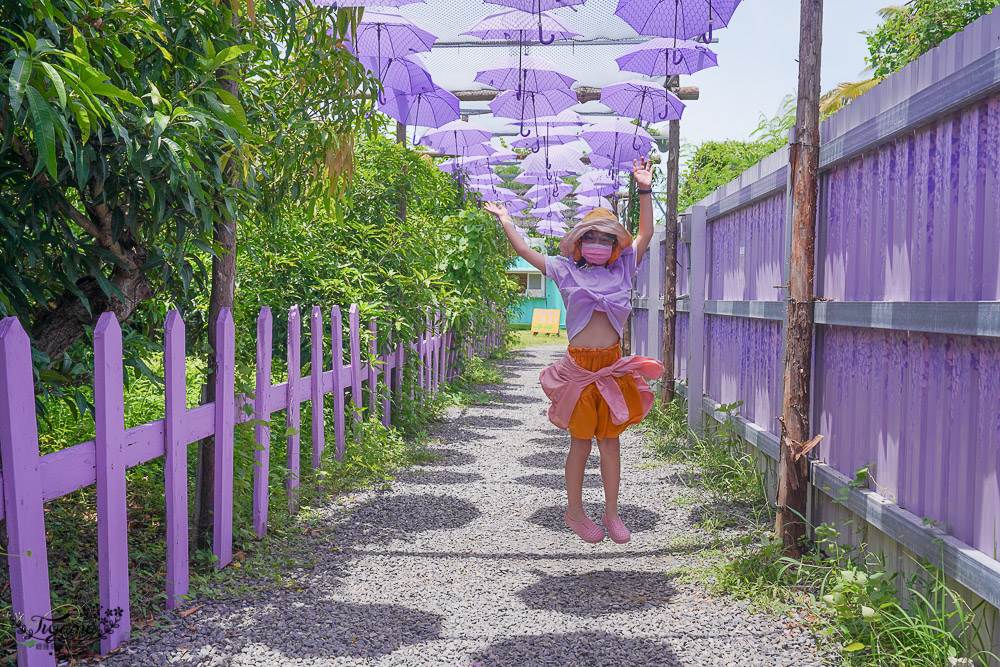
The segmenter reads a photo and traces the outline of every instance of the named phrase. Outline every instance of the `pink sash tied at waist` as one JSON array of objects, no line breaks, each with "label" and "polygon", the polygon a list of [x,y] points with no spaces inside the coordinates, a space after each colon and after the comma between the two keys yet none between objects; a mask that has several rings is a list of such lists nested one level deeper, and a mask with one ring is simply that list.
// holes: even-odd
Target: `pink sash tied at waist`
[{"label": "pink sash tied at waist", "polygon": [[645,379],[659,379],[663,373],[663,364],[655,359],[639,356],[622,357],[610,365],[593,372],[581,367],[567,351],[561,359],[541,372],[540,379],[543,390],[552,403],[548,412],[548,419],[560,429],[568,429],[570,418],[583,390],[593,382],[608,405],[613,424],[623,424],[629,419],[629,410],[620,386],[613,378],[633,375],[639,392],[645,417],[654,403],[654,395]]}]

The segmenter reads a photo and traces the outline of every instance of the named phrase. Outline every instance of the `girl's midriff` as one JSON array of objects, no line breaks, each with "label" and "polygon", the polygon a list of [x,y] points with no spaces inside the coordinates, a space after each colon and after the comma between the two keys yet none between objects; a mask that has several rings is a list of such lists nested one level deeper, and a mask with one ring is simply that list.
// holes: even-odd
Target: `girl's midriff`
[{"label": "girl's midriff", "polygon": [[620,340],[620,336],[604,311],[595,310],[589,322],[568,342],[571,347],[606,348],[617,344]]}]

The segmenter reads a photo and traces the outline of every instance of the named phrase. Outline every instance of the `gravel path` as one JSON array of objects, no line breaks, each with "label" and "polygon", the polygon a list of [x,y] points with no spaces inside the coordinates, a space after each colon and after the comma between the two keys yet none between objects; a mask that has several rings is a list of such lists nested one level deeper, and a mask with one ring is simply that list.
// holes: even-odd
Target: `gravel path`
[{"label": "gravel path", "polygon": [[[436,431],[443,460],[400,475],[389,490],[364,494],[350,503],[332,503],[321,512],[323,529],[307,537],[307,554],[316,567],[291,572],[292,585],[263,589],[251,599],[209,601],[198,611],[154,636],[139,636],[105,663],[111,665],[437,665],[451,667],[546,665],[670,666],[675,665],[820,666],[809,638],[771,617],[749,614],[745,605],[709,596],[703,588],[663,574],[696,560],[704,536],[696,527],[691,506],[675,502],[692,491],[677,484],[669,466],[643,465],[641,435],[624,434],[621,515],[634,534],[631,543],[587,545],[570,532],[561,519],[565,501],[562,470],[569,437],[548,423],[537,373],[564,351],[559,347],[538,347],[518,352],[516,359],[503,362],[504,384],[486,388],[495,399],[490,404],[454,411]],[[603,499],[595,444],[583,493],[591,517],[601,515]]]}]

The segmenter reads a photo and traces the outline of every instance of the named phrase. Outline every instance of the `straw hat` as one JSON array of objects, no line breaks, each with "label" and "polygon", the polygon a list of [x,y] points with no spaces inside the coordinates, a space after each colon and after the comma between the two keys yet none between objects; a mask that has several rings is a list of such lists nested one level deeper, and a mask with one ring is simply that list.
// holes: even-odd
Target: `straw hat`
[{"label": "straw hat", "polygon": [[562,238],[559,245],[561,255],[573,261],[577,262],[581,260],[581,243],[583,235],[588,231],[594,231],[615,236],[617,241],[609,262],[616,260],[623,249],[633,244],[633,237],[618,221],[616,216],[606,208],[596,208],[589,213]]}]

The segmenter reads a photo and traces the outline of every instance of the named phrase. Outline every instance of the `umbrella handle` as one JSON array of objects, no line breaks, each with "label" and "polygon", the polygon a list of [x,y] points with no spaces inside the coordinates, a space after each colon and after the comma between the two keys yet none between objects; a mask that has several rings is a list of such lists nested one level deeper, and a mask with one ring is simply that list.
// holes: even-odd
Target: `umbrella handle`
[{"label": "umbrella handle", "polygon": [[520,131],[519,133],[521,137],[528,137],[531,135],[531,131],[529,127],[526,132],[523,122],[523,118],[522,118]]},{"label": "umbrella handle", "polygon": [[657,115],[660,120],[665,120],[669,114],[669,100],[665,98],[665,107],[662,113]]},{"label": "umbrella handle", "polygon": [[642,150],[641,149],[641,145],[637,143],[637,137],[638,136],[634,135],[632,144],[633,150],[638,151]]},{"label": "umbrella handle", "polygon": [[[537,153],[540,151],[541,147],[540,143],[536,138],[536,142],[533,148],[530,149],[532,153]],[[530,136],[530,131],[529,134]]]},{"label": "umbrella handle", "polygon": [[547,39],[545,39],[541,22],[539,22],[539,40],[542,45],[548,45],[554,42],[555,38],[556,37],[554,33]]},{"label": "umbrella handle", "polygon": [[674,65],[678,65],[682,63],[684,58],[683,53],[679,50],[675,49],[673,53],[672,60]]},{"label": "umbrella handle", "polygon": [[[703,42],[707,44],[711,44],[713,39],[714,32],[713,21],[711,14],[710,15],[708,32],[702,35]],[[711,4],[710,6],[710,13],[711,11]]]}]

